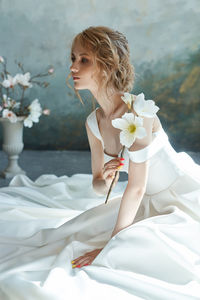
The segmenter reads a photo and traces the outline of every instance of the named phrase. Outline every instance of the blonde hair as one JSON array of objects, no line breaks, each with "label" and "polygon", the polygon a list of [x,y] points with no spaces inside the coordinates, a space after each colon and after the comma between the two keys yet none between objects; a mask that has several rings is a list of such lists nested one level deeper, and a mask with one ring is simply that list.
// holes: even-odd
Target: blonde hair
[{"label": "blonde hair", "polygon": [[127,39],[123,34],[110,28],[102,26],[98,26],[96,27],[90,27],[84,30],[80,33],[76,35],[72,42],[71,51],[73,51],[74,46],[76,42],[79,42],[84,49],[91,51],[94,55],[94,62],[97,66],[100,92],[105,91],[107,97],[108,95],[108,91],[114,88],[116,90],[124,92],[131,92],[134,82],[135,76],[134,72],[134,68],[130,60],[130,52]]}]

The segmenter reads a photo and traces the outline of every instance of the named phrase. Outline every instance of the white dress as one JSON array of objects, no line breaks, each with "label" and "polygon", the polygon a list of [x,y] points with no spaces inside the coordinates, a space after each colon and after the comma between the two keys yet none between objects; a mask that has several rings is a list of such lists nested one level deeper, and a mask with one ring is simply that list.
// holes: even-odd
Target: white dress
[{"label": "white dress", "polygon": [[[15,176],[9,186],[0,189],[0,300],[36,300],[111,299],[186,300],[195,300],[200,299],[200,166],[195,163],[190,156],[183,152],[177,153],[169,143],[167,133],[162,129],[155,133],[152,143],[140,151],[130,152],[125,148],[125,167],[119,171],[128,172],[128,165],[129,157],[136,162],[142,162],[149,158],[149,171],[147,187],[133,224],[117,233],[111,240],[110,237],[116,222],[121,198],[126,187],[127,181],[117,183],[110,196],[108,203],[104,204],[106,196],[100,196],[95,193],[92,187],[92,174],[76,174],[70,177],[66,176],[59,177],[47,174],[41,176],[34,182],[24,175]],[[104,247],[91,265],[80,268],[72,269],[71,261],[89,251]],[[88,116],[87,121],[92,131],[103,143],[99,130],[96,115],[96,109]],[[113,158],[105,154],[105,162]]]}]

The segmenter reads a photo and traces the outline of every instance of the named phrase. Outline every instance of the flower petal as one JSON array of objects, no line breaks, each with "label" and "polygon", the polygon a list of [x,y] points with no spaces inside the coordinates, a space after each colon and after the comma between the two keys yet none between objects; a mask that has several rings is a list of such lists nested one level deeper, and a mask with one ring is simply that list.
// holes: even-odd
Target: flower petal
[{"label": "flower petal", "polygon": [[24,126],[27,127],[31,128],[33,124],[33,122],[29,117],[29,115],[24,121]]},{"label": "flower petal", "polygon": [[135,123],[135,115],[132,113],[125,113],[122,117],[122,119],[126,120],[128,123],[128,124],[132,124]]},{"label": "flower petal", "polygon": [[142,101],[138,100],[137,102],[134,102],[134,108],[135,112],[139,115],[141,115],[141,113],[143,110],[145,105],[145,101],[141,100]]},{"label": "flower petal", "polygon": [[143,138],[147,135],[146,130],[144,127],[137,127],[136,132],[136,136],[138,139],[142,139]]},{"label": "flower petal", "polygon": [[135,140],[135,136],[134,134],[130,134],[129,132],[125,130],[125,131],[120,132],[120,143],[126,147],[128,148],[133,144]]},{"label": "flower petal", "polygon": [[142,126],[143,124],[143,118],[135,116],[135,122],[136,126]]},{"label": "flower petal", "polygon": [[127,121],[121,118],[117,118],[111,121],[111,122],[113,126],[114,127],[122,130],[126,129],[128,125]]},{"label": "flower petal", "polygon": [[131,105],[132,99],[131,94],[126,92],[123,94],[125,95],[120,98],[127,104],[130,103]]}]

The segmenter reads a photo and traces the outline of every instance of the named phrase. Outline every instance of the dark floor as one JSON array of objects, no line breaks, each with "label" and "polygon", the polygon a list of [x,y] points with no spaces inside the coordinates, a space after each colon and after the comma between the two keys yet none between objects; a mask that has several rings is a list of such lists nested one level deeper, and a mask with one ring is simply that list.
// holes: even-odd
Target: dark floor
[{"label": "dark floor", "polygon": [[[91,174],[91,161],[90,152],[88,151],[40,151],[24,150],[21,154],[19,160],[19,164],[22,169],[26,171],[26,175],[31,179],[34,180],[43,174],[54,174],[58,176],[62,176],[65,175],[70,176],[77,173],[87,174]],[[7,164],[7,158],[6,154],[2,151],[0,151],[0,172],[6,168]],[[200,165],[200,153],[192,152],[187,152],[194,160],[196,162]],[[5,179],[0,176],[0,187],[8,186],[11,179]],[[127,174],[124,172],[120,172],[120,181],[127,180]]]}]

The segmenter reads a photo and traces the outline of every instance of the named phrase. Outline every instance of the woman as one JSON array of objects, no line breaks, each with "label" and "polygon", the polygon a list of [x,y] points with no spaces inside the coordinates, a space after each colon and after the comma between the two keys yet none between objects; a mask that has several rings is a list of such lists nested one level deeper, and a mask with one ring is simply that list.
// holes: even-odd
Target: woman
[{"label": "woman", "polygon": [[[123,100],[124,92],[130,92],[133,86],[134,74],[130,61],[128,43],[123,34],[106,27],[90,27],[76,36],[72,45],[72,63],[70,68],[75,90],[89,89],[100,106],[88,116],[85,124],[91,151],[92,175],[76,174],[71,177],[64,176],[59,178],[52,175],[43,175],[33,182],[24,175],[16,176],[12,181],[9,187],[1,189],[0,198],[1,207],[0,248],[1,257],[0,272],[0,299],[28,299],[47,299],[109,299],[113,296],[117,299],[198,299],[200,287],[200,274],[199,270],[200,252],[199,236],[200,232],[200,204],[199,200],[200,184],[199,166],[185,153],[176,153],[170,144],[157,115],[153,117],[143,117],[143,125],[141,131],[147,134],[134,140],[131,145],[122,149],[120,130],[113,124],[128,112],[128,106]],[[119,174],[115,171],[124,171],[128,173],[128,182],[118,182]],[[106,205],[103,202],[114,179],[114,188]],[[134,105],[131,114],[138,115]]]},{"label": "woman", "polygon": [[[119,130],[114,128],[111,121],[116,118],[122,116],[128,109],[126,104],[121,98],[125,92],[130,92],[133,85],[134,76],[133,67],[131,64],[128,43],[124,35],[118,32],[105,27],[93,27],[84,31],[75,37],[72,47],[71,56],[72,64],[70,68],[76,90],[88,89],[96,99],[100,107],[96,112],[97,121],[104,144],[104,150],[102,147],[102,142],[93,134],[87,121],[85,124],[92,156],[93,187],[100,194],[107,194],[115,172],[123,166],[122,158],[118,157],[119,152],[122,147],[119,140]],[[128,170],[129,177],[126,191],[122,199],[117,222],[111,236],[112,237],[122,229],[132,224],[138,208],[145,192],[148,173],[148,161],[139,164],[131,161]],[[142,139],[137,139],[129,150],[133,151],[141,149],[150,144],[152,140],[152,132],[158,131],[161,126],[158,116],[151,118],[145,118],[145,127],[148,133],[146,137]],[[96,249],[73,261],[73,267],[81,267],[85,264],[91,264],[93,260],[99,253],[102,249]],[[104,157],[105,153],[111,153],[109,161],[104,164]],[[117,180],[120,178],[118,172]]]}]

